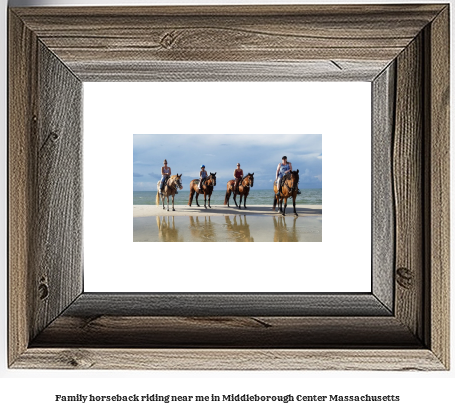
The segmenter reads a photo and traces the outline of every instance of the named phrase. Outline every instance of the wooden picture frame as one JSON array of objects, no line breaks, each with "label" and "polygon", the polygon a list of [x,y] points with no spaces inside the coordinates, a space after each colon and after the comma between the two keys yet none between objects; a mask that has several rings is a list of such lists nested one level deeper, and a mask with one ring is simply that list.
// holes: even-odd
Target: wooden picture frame
[{"label": "wooden picture frame", "polygon": [[[150,7],[13,8],[9,10],[9,364],[13,368],[88,369],[222,369],[449,370],[449,4],[418,4],[414,5],[349,5]],[[210,294],[119,294],[85,293],[83,287],[82,179],[82,81],[279,81],[338,80],[371,82],[373,107],[372,206],[372,270],[372,293],[349,294],[256,294],[252,293]]]}]

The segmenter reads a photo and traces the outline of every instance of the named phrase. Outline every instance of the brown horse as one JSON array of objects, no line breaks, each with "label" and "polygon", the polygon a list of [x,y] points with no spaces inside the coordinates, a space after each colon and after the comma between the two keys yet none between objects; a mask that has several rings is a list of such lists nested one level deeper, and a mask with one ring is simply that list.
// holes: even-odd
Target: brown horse
[{"label": "brown horse", "polygon": [[[280,194],[276,196],[277,189],[276,180],[274,183],[274,191],[275,195],[272,210],[275,211],[278,202],[280,213],[285,217],[285,211],[287,204],[287,199],[292,197],[293,201],[294,215],[298,216],[295,205],[296,196],[297,196],[299,177],[299,170],[295,171],[291,171],[282,177],[281,182],[281,187]],[[284,199],[284,209],[282,209],[283,201]]]},{"label": "brown horse", "polygon": [[[172,211],[175,211],[174,204],[174,198],[177,191],[177,188],[182,189],[183,187],[181,182],[181,178],[182,174],[178,175],[179,174],[171,176],[168,180],[166,184],[163,189],[161,196],[163,207],[165,210],[164,201],[165,197],[167,197],[167,211],[169,211],[169,196],[172,196]],[[160,204],[159,203],[160,195],[160,187],[161,181],[157,181],[157,186],[156,205]]]},{"label": "brown horse", "polygon": [[249,173],[240,181],[238,189],[238,193],[240,196],[240,200],[238,206],[236,200],[236,196],[237,192],[234,193],[234,185],[236,180],[231,180],[227,182],[227,189],[225,197],[224,205],[229,205],[229,201],[231,193],[233,193],[233,197],[236,207],[241,208],[242,198],[244,196],[244,207],[246,210],[246,201],[248,194],[249,196],[250,187],[253,187],[254,181],[254,173]]},{"label": "brown horse", "polygon": [[194,194],[196,194],[196,203],[199,208],[200,206],[198,202],[198,198],[199,194],[204,194],[204,207],[207,208],[206,203],[207,197],[208,195],[208,207],[211,208],[210,203],[211,196],[213,191],[213,187],[216,186],[216,172],[210,173],[205,180],[200,190],[198,186],[199,182],[199,179],[195,179],[190,182],[190,192],[188,205],[191,207]]}]

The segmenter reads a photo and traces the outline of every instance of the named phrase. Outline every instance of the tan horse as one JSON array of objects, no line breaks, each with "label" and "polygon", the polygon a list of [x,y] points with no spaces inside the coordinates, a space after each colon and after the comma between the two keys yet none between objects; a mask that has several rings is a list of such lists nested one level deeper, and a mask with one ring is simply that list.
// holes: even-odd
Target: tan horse
[{"label": "tan horse", "polygon": [[[178,175],[179,174],[171,176],[168,180],[166,184],[163,189],[161,196],[163,207],[165,210],[164,202],[165,196],[167,199],[167,211],[169,211],[169,196],[172,196],[172,211],[175,211],[174,204],[174,198],[177,191],[177,188],[181,189],[183,188],[182,184],[181,179],[182,174]],[[160,185],[161,181],[158,181],[157,186],[156,205],[160,204],[159,203],[160,195]]]},{"label": "tan horse", "polygon": [[[284,217],[287,204],[287,199],[292,197],[293,201],[294,215],[298,216],[295,205],[296,196],[297,196],[299,177],[299,170],[296,171],[289,171],[286,175],[282,177],[281,182],[282,183],[280,193],[279,195],[276,195],[277,189],[276,180],[274,183],[274,191],[275,195],[272,210],[275,211],[277,202],[279,206],[279,210]],[[284,209],[282,209],[283,201],[284,199]]]},{"label": "tan horse", "polygon": [[236,206],[240,209],[242,201],[242,197],[244,197],[244,207],[246,210],[246,201],[248,194],[249,196],[250,187],[253,187],[254,181],[254,173],[248,173],[242,180],[239,184],[238,191],[239,196],[240,194],[240,200],[238,206],[236,200],[236,196],[237,192],[234,193],[234,189],[235,180],[231,180],[227,182],[227,189],[225,197],[224,205],[229,205],[229,201],[231,193],[233,193],[233,198]]},{"label": "tan horse", "polygon": [[204,194],[204,208],[207,208],[206,203],[208,195],[208,207],[211,208],[210,203],[211,196],[213,191],[213,187],[216,186],[216,172],[211,174],[211,171],[205,180],[200,190],[198,186],[199,182],[199,179],[195,179],[190,182],[190,192],[188,205],[191,207],[194,194],[196,194],[196,198],[195,198],[197,206],[200,207],[198,202],[198,198],[199,194]]}]

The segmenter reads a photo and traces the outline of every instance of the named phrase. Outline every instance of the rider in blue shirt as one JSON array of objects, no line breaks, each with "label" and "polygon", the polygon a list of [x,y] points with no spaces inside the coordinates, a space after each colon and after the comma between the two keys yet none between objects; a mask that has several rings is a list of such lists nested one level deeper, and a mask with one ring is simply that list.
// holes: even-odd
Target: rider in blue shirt
[{"label": "rider in blue shirt", "polygon": [[201,165],[200,177],[199,184],[199,190],[203,189],[202,188],[203,183],[207,177],[207,171],[205,169],[205,165]]},{"label": "rider in blue shirt", "polygon": [[[292,171],[292,165],[291,163],[287,161],[287,156],[283,156],[282,158],[282,162],[278,164],[277,170],[276,173],[277,191],[276,195],[280,195],[281,185],[281,180],[284,175],[289,171]],[[297,194],[301,194],[300,190],[298,188],[297,190]]]}]

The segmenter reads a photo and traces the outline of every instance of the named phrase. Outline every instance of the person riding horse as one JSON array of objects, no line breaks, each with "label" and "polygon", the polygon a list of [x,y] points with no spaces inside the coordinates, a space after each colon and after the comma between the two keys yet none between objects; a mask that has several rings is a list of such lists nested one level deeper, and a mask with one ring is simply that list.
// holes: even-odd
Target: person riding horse
[{"label": "person riding horse", "polygon": [[199,190],[202,189],[203,182],[204,182],[207,177],[207,171],[205,169],[205,165],[201,165],[200,178],[199,183],[199,187],[198,185]]},{"label": "person riding horse", "polygon": [[171,169],[167,164],[167,160],[165,159],[163,163],[164,165],[161,169],[161,176],[160,191],[160,195],[163,191],[163,190],[165,183],[171,175]]},{"label": "person riding horse", "polygon": [[235,196],[238,192],[239,185],[240,183],[243,178],[243,171],[240,167],[240,163],[237,163],[237,167],[234,171],[234,172],[233,176],[235,181],[234,185],[234,189],[233,192]]},{"label": "person riding horse", "polygon": [[[287,156],[283,156],[282,158],[282,162],[278,164],[276,175],[277,191],[276,195],[278,196],[280,194],[281,188],[281,180],[288,172],[292,171],[292,165],[291,163],[287,161]],[[297,189],[297,194],[301,194],[301,193],[299,189]]]}]

